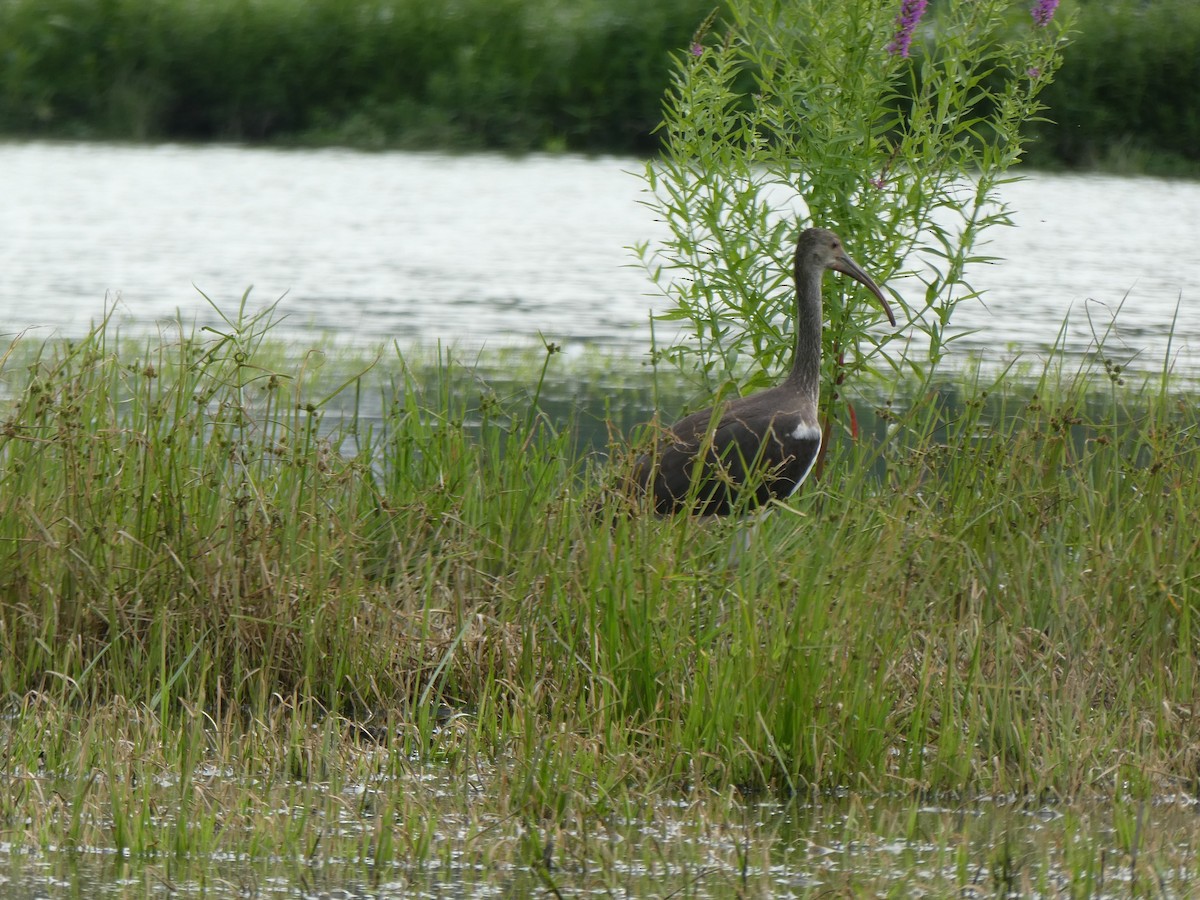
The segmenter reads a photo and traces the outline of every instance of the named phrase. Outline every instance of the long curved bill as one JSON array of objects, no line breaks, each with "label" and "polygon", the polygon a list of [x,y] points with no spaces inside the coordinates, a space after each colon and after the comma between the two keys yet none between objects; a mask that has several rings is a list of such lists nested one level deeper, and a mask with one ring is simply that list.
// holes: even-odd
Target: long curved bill
[{"label": "long curved bill", "polygon": [[893,327],[897,326],[897,321],[881,289],[871,277],[851,258],[843,252],[834,262],[831,268],[855,279],[869,289],[878,299],[889,321]]}]

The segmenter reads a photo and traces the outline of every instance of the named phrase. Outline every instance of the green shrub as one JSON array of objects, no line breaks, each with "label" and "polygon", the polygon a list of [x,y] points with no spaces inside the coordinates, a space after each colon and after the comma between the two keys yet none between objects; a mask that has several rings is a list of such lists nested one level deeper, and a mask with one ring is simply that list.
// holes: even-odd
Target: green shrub
[{"label": "green shrub", "polygon": [[1037,128],[1042,146],[1035,146],[1035,162],[1078,166],[1117,165],[1133,156],[1134,168],[1160,169],[1171,166],[1168,157],[1194,162],[1200,159],[1200,107],[1194,87],[1200,83],[1200,6],[1190,0],[1162,0],[1150,3],[1139,0],[1092,0],[1079,3],[1079,15],[1072,48],[1055,84],[1047,91],[1048,117],[1055,124]]}]

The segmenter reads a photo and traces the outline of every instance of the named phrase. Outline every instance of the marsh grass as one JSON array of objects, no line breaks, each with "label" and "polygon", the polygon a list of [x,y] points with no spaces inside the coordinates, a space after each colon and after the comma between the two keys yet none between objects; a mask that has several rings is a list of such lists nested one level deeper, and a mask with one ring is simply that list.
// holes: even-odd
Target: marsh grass
[{"label": "marsh grass", "polygon": [[[270,317],[242,310],[218,329],[129,344],[102,323],[86,340],[11,347],[0,372],[7,397],[0,427],[0,682],[8,703],[0,741],[5,841],[32,848],[112,846],[134,856],[196,858],[223,852],[460,865],[455,853],[554,880],[543,859],[619,862],[598,835],[672,797],[702,806],[705,820],[733,819],[743,797],[820,798],[833,789],[914,797],[1012,796],[1041,802],[1100,797],[1124,804],[1195,792],[1200,734],[1196,713],[1197,453],[1195,401],[1162,378],[1136,379],[1110,365],[1001,374],[965,373],[947,384],[867,386],[856,400],[861,437],[838,436],[821,479],[759,524],[634,516],[606,493],[621,465],[578,447],[570,423],[544,414],[539,395],[566,362],[550,350],[529,365],[526,391],[461,390],[451,361],[422,373],[389,350],[351,375],[323,382],[312,354],[289,362],[270,352]],[[363,788],[377,778],[413,777],[425,765],[445,780],[436,799],[394,787]],[[464,850],[444,835],[454,815],[490,836]],[[355,851],[327,825],[353,807]],[[373,391],[372,416],[354,414]]]},{"label": "marsh grass", "polygon": [[[644,790],[604,791],[572,766],[542,770],[557,777],[553,805],[538,804],[510,759],[494,764],[468,757],[470,726],[451,724],[420,755],[366,738],[356,723],[331,716],[315,722],[304,708],[283,702],[262,717],[192,717],[163,724],[153,713],[118,702],[80,712],[41,697],[29,697],[6,733],[5,850],[1,858],[8,889],[35,888],[52,897],[69,884],[77,895],[198,891],[214,896],[242,896],[285,883],[304,887],[306,895],[337,889],[371,897],[417,892],[468,892],[480,884],[513,892],[614,892],[640,896],[829,895],[983,892],[1130,896],[1186,893],[1197,877],[1199,833],[1194,800],[1178,797],[1055,804],[1012,795],[946,803],[910,796],[818,795],[783,803],[753,803],[708,791],[670,800]],[[39,768],[24,770],[13,761],[34,752],[43,758]],[[58,734],[82,736],[86,740],[62,741]]]}]

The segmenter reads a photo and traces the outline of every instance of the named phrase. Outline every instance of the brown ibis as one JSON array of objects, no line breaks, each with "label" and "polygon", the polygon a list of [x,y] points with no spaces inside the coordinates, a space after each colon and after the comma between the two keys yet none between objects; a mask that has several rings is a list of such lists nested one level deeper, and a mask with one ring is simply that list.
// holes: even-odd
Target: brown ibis
[{"label": "brown ibis", "polygon": [[[737,509],[752,509],[791,495],[804,482],[818,456],[823,434],[818,418],[822,325],[822,281],[826,268],[851,276],[875,294],[893,328],[897,322],[879,286],[847,253],[839,237],[828,229],[808,228],[798,237],[794,265],[796,296],[795,347],[792,368],[782,384],[689,415],[673,425],[661,439],[655,451],[642,456],[635,462],[632,477],[641,494],[652,493],[655,512],[664,515],[688,509],[699,515],[726,515]],[[754,494],[740,496],[748,485]]]}]

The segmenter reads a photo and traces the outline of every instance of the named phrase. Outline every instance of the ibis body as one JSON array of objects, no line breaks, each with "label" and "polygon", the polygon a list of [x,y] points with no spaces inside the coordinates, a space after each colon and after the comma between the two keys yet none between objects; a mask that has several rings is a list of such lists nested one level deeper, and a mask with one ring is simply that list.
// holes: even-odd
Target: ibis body
[{"label": "ibis body", "polygon": [[821,286],[826,269],[843,273],[862,283],[876,296],[893,327],[897,322],[878,284],[845,252],[841,240],[831,231],[814,227],[803,231],[797,242],[794,271],[796,291],[795,348],[792,367],[782,384],[690,415],[671,426],[654,451],[637,459],[632,476],[639,491],[652,495],[655,512],[665,515],[686,510],[702,515],[726,515],[737,509],[751,509],[789,496],[805,481],[820,451],[822,432],[818,417],[820,385],[822,314]]}]

